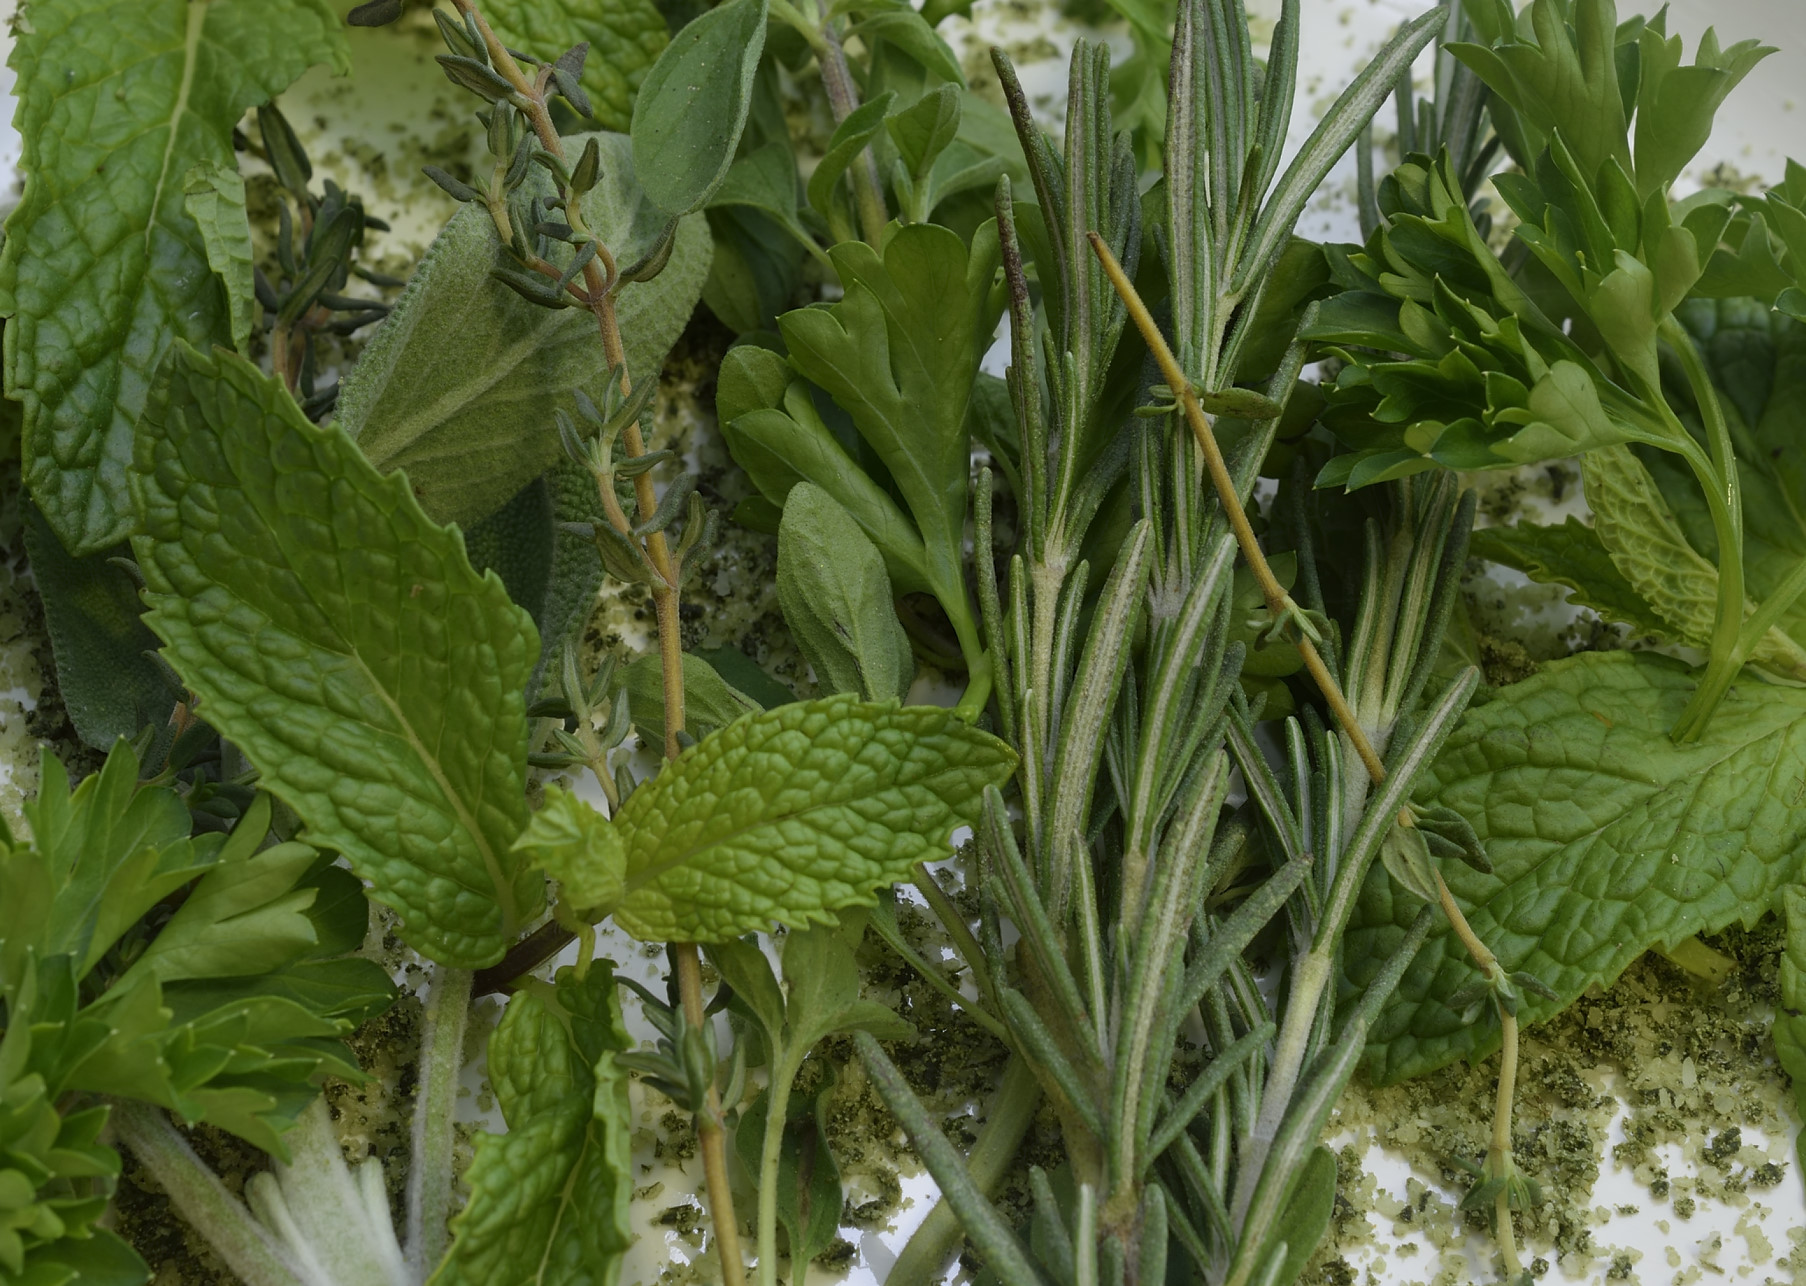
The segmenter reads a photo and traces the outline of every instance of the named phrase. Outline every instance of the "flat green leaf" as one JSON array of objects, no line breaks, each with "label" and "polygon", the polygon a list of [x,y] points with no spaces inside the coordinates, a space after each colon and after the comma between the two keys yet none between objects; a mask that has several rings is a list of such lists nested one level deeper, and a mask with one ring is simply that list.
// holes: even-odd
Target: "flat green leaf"
[{"label": "flat green leaf", "polygon": [[[193,979],[239,977],[269,972],[310,953],[318,938],[307,912],[317,893],[312,887],[298,887],[317,858],[311,846],[292,840],[234,860],[223,860],[207,872],[132,968],[156,973],[164,983]],[[266,809],[257,830],[268,830]]]},{"label": "flat green leaf", "polygon": [[134,521],[128,481],[134,429],[164,354],[177,338],[200,345],[233,339],[235,317],[209,261],[206,239],[189,211],[184,179],[198,163],[234,168],[232,130],[248,108],[277,94],[315,62],[350,70],[340,19],[327,0],[64,0],[37,6],[18,32],[9,65],[18,73],[16,126],[25,144],[20,168],[28,176],[21,202],[6,221],[4,251],[0,253],[0,314],[5,315],[5,394],[23,402],[25,479],[54,530],[75,554],[104,550],[130,534]]},{"label": "flat green leaf", "polygon": [[[1596,532],[1620,572],[1681,641],[1697,647],[1708,647],[1715,619],[1718,584],[1717,569],[1692,547],[1647,468],[1631,447],[1620,445],[1591,451],[1581,461],[1587,499],[1594,511]],[[1770,629],[1751,652],[1751,661],[1793,678],[1806,678],[1806,650],[1777,627]]]},{"label": "flat green leaf", "polygon": [[296,809],[314,843],[337,850],[403,920],[403,937],[427,955],[462,968],[495,961],[541,902],[541,882],[509,850],[528,819],[523,795],[527,733],[521,693],[539,647],[536,632],[496,579],[471,572],[457,534],[429,521],[401,477],[381,477],[342,432],[310,424],[283,390],[231,354],[179,349],[172,358],[165,387],[140,433],[136,476],[146,532],[134,542],[149,585],[150,625],[167,643],[166,656],[203,701],[210,721],[259,767],[264,787]]},{"label": "flat green leaf", "polygon": [[[685,692],[685,731],[696,739],[764,708],[760,703],[729,685],[704,659],[686,651],[682,658]],[[661,746],[665,736],[662,659],[655,653],[642,656],[620,671],[621,681],[628,692],[630,715],[644,743]]]},{"label": "flat green leaf", "polygon": [[809,178],[807,192],[809,203],[825,218],[831,218],[833,209],[832,198],[837,184],[869,144],[884,128],[887,114],[895,99],[895,93],[889,91],[855,108],[836,128],[826,151]]},{"label": "flat green leaf", "polygon": [[751,104],[756,72],[766,36],[767,0],[730,0],[692,20],[675,35],[642,84],[634,107],[631,131],[634,163],[653,203],[678,216],[700,209],[723,182],[734,159]]},{"label": "flat green leaf", "polygon": [[881,39],[901,50],[932,75],[964,90],[965,80],[956,55],[919,13],[906,5],[870,13],[849,29],[848,34],[860,36],[869,45]]},{"label": "flat green leaf", "polygon": [[14,845],[0,855],[0,885],[7,889],[4,929],[0,934],[0,985],[9,993],[20,985],[28,948],[42,956],[69,955],[75,979],[84,978],[116,940],[156,903],[200,874],[213,862],[220,846],[218,837],[190,840],[192,821],[179,796],[167,788],[138,785],[139,762],[128,746],[116,743],[104,765],[71,793],[62,763],[47,750],[43,756],[39,797],[24,806],[33,837],[30,845]]},{"label": "flat green leaf", "polygon": [[897,616],[890,580],[878,549],[841,505],[819,487],[806,482],[797,484],[787,496],[780,525],[776,585],[779,602],[791,634],[825,692],[849,692],[871,702],[906,697],[916,669],[909,641]]},{"label": "flat green leaf", "polygon": [[603,815],[581,799],[553,784],[545,788],[545,800],[513,847],[533,865],[561,883],[563,901],[572,908],[606,911],[615,905],[623,889],[626,858],[620,835]]},{"label": "flat green leaf", "polygon": [[1646,25],[1641,32],[1635,132],[1635,153],[1638,189],[1644,194],[1666,190],[1709,139],[1716,110],[1751,70],[1774,50],[1754,40],[1743,41],[1719,52],[1715,40],[1709,51],[1702,43],[1693,66],[1681,66],[1682,40]]},{"label": "flat green leaf", "polygon": [[859,432],[889,470],[924,539],[931,587],[956,625],[968,618],[962,568],[970,454],[964,418],[972,385],[1002,305],[992,285],[999,258],[994,224],[981,226],[970,250],[957,234],[934,225],[914,224],[891,232],[881,254],[862,242],[838,244],[831,253],[847,294],[839,304],[786,313],[780,324],[795,369],[825,390],[851,415]]},{"label": "flat green leaf", "polygon": [[754,714],[717,732],[673,761],[628,799],[615,819],[627,848],[627,888],[615,919],[632,934],[646,940],[721,941],[780,922],[797,928],[839,909],[871,901],[872,891],[904,877],[916,862],[940,857],[953,830],[977,822],[983,788],[1006,781],[1016,758],[1002,743],[939,708],[862,704],[845,695]]},{"label": "flat green leaf", "polygon": [[[844,1196],[839,1168],[828,1141],[827,1122],[836,1081],[831,1065],[826,1069],[819,1086],[810,1094],[792,1094],[788,1100],[777,1177],[776,1215],[787,1233],[789,1257],[793,1266],[805,1264],[828,1248],[838,1235]],[[761,1174],[762,1147],[768,1119],[771,1093],[764,1090],[745,1110],[735,1128],[735,1149],[750,1174]]]},{"label": "flat green leaf", "polygon": [[538,995],[526,990],[513,996],[489,1044],[489,1072],[509,1132],[481,1135],[466,1178],[471,1198],[452,1222],[454,1243],[429,1281],[436,1286],[614,1286],[622,1255],[633,1240],[627,1216],[632,1182],[627,1076],[614,1057],[631,1046],[621,1019],[611,963],[597,960],[580,982],[572,969],[560,970],[556,989],[564,1020]]},{"label": "flat green leaf", "polygon": [[57,688],[77,732],[88,745],[106,751],[119,739],[133,739],[142,727],[166,728],[177,697],[147,653],[155,650],[158,641],[141,620],[142,604],[132,578],[102,555],[70,556],[35,506],[26,505],[23,535],[34,581],[41,596],[56,664]]},{"label": "flat green leaf", "polygon": [[249,341],[258,310],[254,292],[253,248],[247,214],[244,181],[236,169],[206,159],[188,171],[184,183],[187,213],[199,229],[208,263],[225,290],[232,346],[243,355],[249,356]]},{"label": "flat green leaf", "polygon": [[668,44],[668,28],[662,13],[653,0],[489,0],[482,9],[491,26],[507,46],[550,63],[574,45],[586,41],[589,47],[581,82],[591,104],[594,119],[606,130],[626,131],[631,120],[635,94],[651,66]]},{"label": "flat green leaf", "polygon": [[[336,421],[380,470],[404,469],[424,510],[435,520],[472,523],[501,507],[560,457],[553,410],[581,388],[600,404],[608,371],[594,316],[582,309],[549,310],[526,301],[491,275],[501,249],[492,218],[479,204],[461,207],[436,238],[403,293],[342,385]],[[682,220],[666,269],[651,281],[628,284],[619,295],[617,312],[629,374],[635,382],[656,378],[668,351],[686,325],[708,275],[711,244],[705,221]],[[573,152],[594,136],[602,149],[602,180],[584,198],[585,217],[623,265],[634,261],[652,245],[667,219],[649,204],[636,182],[626,137],[603,134],[566,138]]]},{"label": "flat green leaf", "polygon": [[1574,591],[1570,600],[1590,608],[1609,621],[1626,624],[1640,634],[1667,635],[1671,629],[1618,568],[1594,529],[1572,516],[1559,526],[1520,523],[1474,531],[1469,543],[1472,555],[1511,567],[1540,582],[1564,584]]},{"label": "flat green leaf", "polygon": [[739,206],[754,209],[774,220],[803,246],[821,257],[816,241],[801,224],[798,213],[798,182],[795,152],[786,142],[774,142],[747,153],[734,162],[723,182],[710,198],[708,204],[711,209]]},{"label": "flat green leaf", "polygon": [[[1475,931],[1510,972],[1528,971],[1555,990],[1556,1001],[1526,994],[1520,1017],[1533,1023],[1555,1012],[1592,985],[1609,983],[1642,952],[1762,915],[1799,876],[1806,845],[1806,691],[1747,683],[1735,686],[1699,741],[1677,745],[1666,736],[1695,687],[1688,667],[1651,653],[1590,653],[1554,663],[1469,711],[1416,791],[1419,802],[1450,806],[1472,823],[1495,868],[1490,876],[1453,862],[1442,870]],[[1479,1058],[1498,1043],[1497,1025],[1467,1025],[1451,1000],[1474,979],[1472,964],[1455,938],[1440,925],[1421,949],[1371,1034],[1368,1054],[1373,1075],[1386,1082],[1415,1075],[1461,1057]],[[1346,940],[1349,978],[1358,987],[1377,971],[1421,904],[1376,872],[1364,888]]]},{"label": "flat green leaf", "polygon": [[781,954],[788,995],[786,1029],[790,1046],[806,1050],[830,1034],[863,1029],[884,1040],[908,1039],[915,1034],[913,1026],[882,1004],[861,999],[861,977],[854,951],[863,933],[865,916],[842,916],[842,923],[816,925],[786,936]]}]

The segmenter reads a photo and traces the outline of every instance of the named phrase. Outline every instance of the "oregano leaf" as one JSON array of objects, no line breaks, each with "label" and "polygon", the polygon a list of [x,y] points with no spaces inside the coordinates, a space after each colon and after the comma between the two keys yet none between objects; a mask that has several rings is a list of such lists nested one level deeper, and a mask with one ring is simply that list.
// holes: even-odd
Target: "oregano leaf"
[{"label": "oregano leaf", "polygon": [[6,316],[5,392],[25,405],[25,479],[53,529],[77,555],[107,548],[131,533],[133,519],[128,479],[134,431],[162,357],[176,339],[202,345],[233,338],[235,318],[210,262],[205,237],[188,207],[185,178],[197,164],[236,167],[231,132],[248,107],[269,100],[316,62],[350,70],[341,22],[328,0],[64,0],[36,6],[19,29],[10,64],[19,75],[16,126],[23,140],[24,194],[7,223],[0,268],[0,313]]},{"label": "oregano leaf", "polygon": [[180,345],[140,431],[135,480],[146,532],[133,543],[148,583],[149,625],[166,641],[165,655],[200,698],[210,722],[261,770],[262,785],[300,814],[314,843],[340,851],[402,919],[405,940],[432,958],[463,968],[492,963],[541,904],[541,882],[509,848],[527,821],[523,794],[527,735],[522,690],[539,649],[536,632],[496,578],[472,572],[457,534],[428,520],[401,476],[380,476],[343,433],[309,423],[282,388],[224,349],[207,355]]},{"label": "oregano leaf", "polygon": [[985,786],[1003,784],[1015,766],[1015,755],[1003,743],[940,708],[869,704],[840,695],[750,715],[713,734],[672,762],[627,800],[616,817],[627,852],[626,890],[614,918],[634,936],[648,940],[719,941],[781,923],[794,927],[826,920],[839,908],[870,902],[873,890],[905,877],[914,863],[944,856],[953,830],[976,823]]}]

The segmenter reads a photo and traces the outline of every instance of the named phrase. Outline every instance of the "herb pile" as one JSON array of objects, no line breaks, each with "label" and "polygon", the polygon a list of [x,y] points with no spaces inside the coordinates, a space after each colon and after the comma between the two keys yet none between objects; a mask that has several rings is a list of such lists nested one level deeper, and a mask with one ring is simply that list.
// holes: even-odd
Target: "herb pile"
[{"label": "herb pile", "polygon": [[[1001,50],[1001,106],[972,90],[937,26],[963,6],[890,0],[457,0],[430,10],[371,0],[350,24],[433,23],[483,146],[480,163],[427,170],[459,207],[405,283],[370,266],[385,224],[313,166],[279,99],[309,65],[354,73],[340,16],[325,0],[30,0],[14,45],[25,185],[0,252],[7,425],[23,487],[21,527],[84,777],[47,750],[25,830],[0,836],[0,1284],[135,1286],[151,1271],[108,1212],[127,1155],[234,1274],[253,1286],[613,1283],[633,1237],[630,1084],[654,1088],[693,1121],[714,1268],[727,1285],[800,1280],[837,1239],[845,1196],[829,1118],[841,1083],[879,1098],[942,1194],[885,1281],[940,1281],[958,1250],[1002,1284],[1296,1282],[1355,1178],[1319,1140],[1352,1076],[1389,1083],[1502,1051],[1464,1206],[1489,1219],[1501,1277],[1527,1279],[1516,1230],[1542,1199],[1512,1151],[1520,1034],[1654,951],[1709,974],[1719,959],[1695,937],[1776,912],[1786,925],[1773,1043],[1788,1072],[1806,1077],[1806,463],[1806,169],[1764,194],[1672,190],[1764,45],[1683,42],[1606,0],[1446,0],[1400,28],[1289,153],[1303,0],[1289,0],[1261,58],[1238,2],[1120,0],[1134,57],[1079,43],[1060,138],[1044,133]],[[1461,586],[1471,557],[1516,567],[1653,647],[1585,652],[1498,687],[1481,682]],[[378,960],[391,933],[423,964],[404,1171],[345,1157],[321,1084],[371,1081],[368,1034],[401,990]],[[795,689],[735,649],[684,650],[685,594],[716,561],[727,522],[776,552],[772,594],[805,672]],[[1004,1052],[981,1128],[952,1131],[907,1073],[918,1028],[861,983],[873,960],[935,992]],[[718,513],[680,449],[650,447],[661,366],[685,333],[715,335],[714,412],[746,498]],[[1473,473],[1575,457],[1593,521],[1474,529]],[[504,1124],[460,1163],[455,1113],[473,1007],[501,993],[485,1067]],[[1293,235],[1305,205],[1353,148],[1364,243],[1320,246]],[[607,584],[647,605],[652,646],[598,653],[584,643]],[[596,951],[601,923],[664,949],[666,987],[644,988]],[[239,1190],[196,1152],[194,1127],[224,1130],[270,1158]],[[1027,1203],[997,1202],[1038,1116],[1058,1140],[1026,1173]],[[274,175],[273,229],[252,218],[240,153]],[[1375,151],[1373,116],[1398,107],[1398,164]],[[968,837],[957,897],[929,870]],[[623,989],[659,1036],[637,1048],[624,1022]],[[926,911],[950,950],[925,952],[906,924]],[[908,702],[935,675],[960,693],[951,707]],[[798,103],[833,122],[824,140],[794,127]]]}]

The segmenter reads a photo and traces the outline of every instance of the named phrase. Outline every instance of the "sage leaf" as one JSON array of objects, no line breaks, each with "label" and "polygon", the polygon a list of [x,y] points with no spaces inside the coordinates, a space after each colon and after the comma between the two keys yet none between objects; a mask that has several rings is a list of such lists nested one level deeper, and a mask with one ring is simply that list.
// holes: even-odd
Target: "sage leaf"
[{"label": "sage leaf", "polygon": [[340,20],[328,0],[223,0],[205,5],[178,0],[68,0],[39,6],[19,29],[10,64],[18,75],[16,126],[23,140],[24,197],[6,222],[0,261],[0,314],[6,317],[5,394],[24,403],[24,477],[52,528],[77,555],[106,549],[129,535],[134,523],[128,482],[134,429],[163,356],[176,339],[204,345],[233,338],[233,318],[226,293],[213,271],[202,230],[188,212],[185,178],[198,163],[235,167],[231,132],[247,109],[284,89],[313,63],[329,63],[343,74],[350,66]]},{"label": "sage leaf", "polygon": [[592,116],[605,130],[625,131],[630,124],[636,91],[669,40],[666,20],[653,0],[487,0],[482,11],[503,44],[550,63],[580,42],[589,44],[580,84],[590,100]]},{"label": "sage leaf", "polygon": [[254,284],[253,247],[247,213],[244,181],[236,169],[206,159],[188,171],[184,184],[187,212],[199,229],[207,261],[225,289],[231,344],[242,355],[249,356],[249,342],[257,312]]},{"label": "sage leaf", "polygon": [[697,17],[678,32],[646,76],[634,106],[631,128],[633,159],[652,202],[675,216],[700,209],[724,180],[733,161],[747,119],[766,32],[767,0],[729,0]]},{"label": "sage leaf", "polygon": [[58,691],[78,735],[90,746],[108,751],[117,739],[133,739],[144,726],[158,729],[157,745],[167,745],[167,724],[177,696],[149,655],[159,642],[141,620],[142,604],[132,578],[101,555],[71,557],[35,506],[25,505],[23,537],[34,580],[41,596],[55,661]]},{"label": "sage leaf", "polygon": [[342,432],[309,424],[285,391],[229,352],[202,353],[180,346],[140,433],[135,478],[146,532],[133,542],[149,586],[149,625],[166,643],[165,655],[203,702],[210,722],[261,770],[263,786],[296,810],[314,842],[342,853],[379,899],[400,914],[404,939],[426,955],[461,968],[493,963],[541,903],[541,882],[509,849],[527,821],[523,794],[527,736],[522,691],[539,647],[530,619],[509,601],[499,580],[471,572],[458,535],[429,521],[402,478],[380,476]]},{"label": "sage leaf", "polygon": [[[560,457],[559,439],[550,409],[581,389],[600,405],[609,370],[592,314],[580,309],[550,310],[528,302],[492,276],[501,245],[487,209],[467,204],[446,224],[347,378],[339,396],[337,422],[380,470],[404,469],[425,512],[436,521],[475,522],[498,509]],[[666,354],[689,319],[708,274],[711,244],[704,220],[681,220],[670,259],[658,277],[623,287],[616,305],[628,370],[634,382],[656,379]],[[603,178],[583,199],[585,217],[622,264],[633,262],[654,244],[667,218],[651,206],[636,182],[627,140],[621,135],[599,134]]]},{"label": "sage leaf", "polygon": [[555,984],[559,1012],[532,991],[513,996],[489,1044],[489,1074],[508,1132],[481,1135],[467,1177],[470,1200],[452,1222],[453,1245],[429,1280],[430,1286],[583,1286],[616,1280],[622,1255],[633,1240],[628,1217],[632,1177],[627,1073],[614,1060],[632,1045],[622,1021],[611,962],[598,960],[581,979],[571,967],[560,970]]},{"label": "sage leaf", "polygon": [[704,739],[631,795],[615,818],[627,851],[626,891],[614,917],[629,933],[646,940],[719,941],[769,927],[773,921],[796,927],[827,919],[835,910],[870,901],[874,890],[904,877],[916,862],[940,857],[953,830],[976,823],[985,786],[1002,784],[1014,768],[1015,756],[1005,745],[940,708],[865,704],[843,695],[751,715]]},{"label": "sage leaf", "polygon": [[[1449,806],[1471,821],[1495,868],[1490,876],[1453,862],[1441,869],[1475,931],[1510,973],[1529,972],[1554,990],[1557,1000],[1526,993],[1519,1018],[1533,1023],[1556,1012],[1593,984],[1608,984],[1642,952],[1761,915],[1799,875],[1806,847],[1806,691],[1750,684],[1735,686],[1699,741],[1676,745],[1666,734],[1692,693],[1694,679],[1685,665],[1651,653],[1588,653],[1554,663],[1468,712],[1417,789],[1419,803]],[[1439,927],[1423,946],[1370,1036],[1368,1055],[1375,1078],[1392,1082],[1462,1058],[1479,1058],[1498,1043],[1498,1029],[1465,1024],[1453,998],[1473,981],[1473,967],[1454,935]],[[1376,872],[1364,888],[1347,937],[1348,973],[1358,986],[1375,974],[1421,904]]]},{"label": "sage leaf", "polygon": [[825,692],[850,692],[870,702],[905,697],[916,670],[909,641],[896,614],[890,582],[880,552],[840,504],[820,488],[804,481],[791,489],[785,504],[779,530],[776,588],[780,606],[793,637]]}]

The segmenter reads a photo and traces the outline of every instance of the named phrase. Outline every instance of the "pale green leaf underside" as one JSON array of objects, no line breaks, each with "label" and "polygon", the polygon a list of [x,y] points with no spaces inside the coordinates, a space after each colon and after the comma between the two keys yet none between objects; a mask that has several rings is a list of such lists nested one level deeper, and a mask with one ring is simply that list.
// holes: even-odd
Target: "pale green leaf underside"
[{"label": "pale green leaf underside", "polygon": [[482,9],[495,32],[509,47],[551,62],[580,41],[590,43],[581,81],[596,119],[605,129],[625,131],[630,124],[635,92],[669,39],[666,20],[652,0],[489,0]]},{"label": "pale green leaf underside", "polygon": [[167,405],[154,403],[140,432],[137,471],[146,532],[133,543],[149,584],[149,624],[167,643],[165,654],[201,700],[209,721],[248,754],[269,790],[299,812],[314,843],[342,852],[380,900],[397,909],[409,944],[444,963],[473,968],[494,961],[540,902],[540,881],[509,849],[526,822],[524,684],[539,649],[530,618],[510,603],[499,580],[471,572],[458,535],[427,520],[400,478],[379,476],[340,432],[308,423],[285,392],[223,349],[208,357],[183,348],[171,359]]},{"label": "pale green leaf underside", "polygon": [[30,177],[20,204],[7,221],[4,253],[0,253],[0,313],[4,313],[6,394],[24,402],[26,479],[52,527],[77,554],[109,547],[131,533],[129,481],[134,426],[143,412],[159,362],[175,338],[203,345],[232,338],[233,324],[225,294],[209,265],[203,234],[188,211],[185,178],[198,163],[235,167],[231,131],[247,108],[283,90],[310,65],[327,61],[342,73],[350,67],[340,20],[328,0],[65,0],[34,6],[9,63],[19,75],[19,107],[14,123],[25,142],[21,168]]},{"label": "pale green leaf underside", "polygon": [[204,160],[189,171],[183,183],[188,213],[199,228],[208,263],[224,287],[227,301],[231,342],[240,353],[248,356],[255,311],[253,248],[246,207],[246,193],[242,176],[235,169]]},{"label": "pale green leaf underside", "polygon": [[[1496,869],[1490,877],[1453,862],[1441,867],[1476,931],[1510,971],[1529,970],[1559,993],[1558,1002],[1526,996],[1524,1015],[1531,1023],[1549,1016],[1593,984],[1611,981],[1643,951],[1762,914],[1799,875],[1806,823],[1806,691],[1739,683],[1699,742],[1677,746],[1666,736],[1694,689],[1688,668],[1652,653],[1588,653],[1556,663],[1469,712],[1418,789],[1418,799],[1451,806],[1471,820]],[[1472,964],[1444,928],[1429,938],[1373,1032],[1368,1050],[1374,1075],[1385,1082],[1411,1076],[1497,1045],[1497,1025],[1466,1025],[1447,1000],[1473,981]],[[1369,880],[1349,930],[1347,958],[1377,968],[1420,905],[1377,871]]]},{"label": "pale green leaf underside", "polygon": [[616,819],[627,848],[627,890],[614,918],[641,940],[719,941],[780,923],[795,927],[827,919],[839,908],[870,902],[873,890],[904,878],[915,863],[944,856],[953,830],[976,822],[984,786],[1004,783],[1015,765],[1010,749],[940,708],[866,704],[844,695],[789,705],[736,721],[680,756],[627,800]]},{"label": "pale green leaf underside", "polygon": [[[580,387],[600,403],[608,369],[594,315],[583,309],[550,310],[528,302],[492,276],[500,244],[487,209],[469,204],[458,211],[432,244],[402,295],[343,384],[336,420],[380,470],[405,469],[424,510],[436,520],[470,524],[496,510],[561,457],[552,409],[571,408],[571,393]],[[636,382],[657,378],[666,354],[688,321],[708,274],[713,247],[706,222],[698,216],[681,221],[670,261],[655,279],[623,288],[616,309],[630,376]],[[585,199],[585,216],[623,266],[648,250],[664,221],[635,185],[628,140],[621,135],[600,134],[603,178]],[[583,147],[584,135],[566,143],[573,157]]]}]

